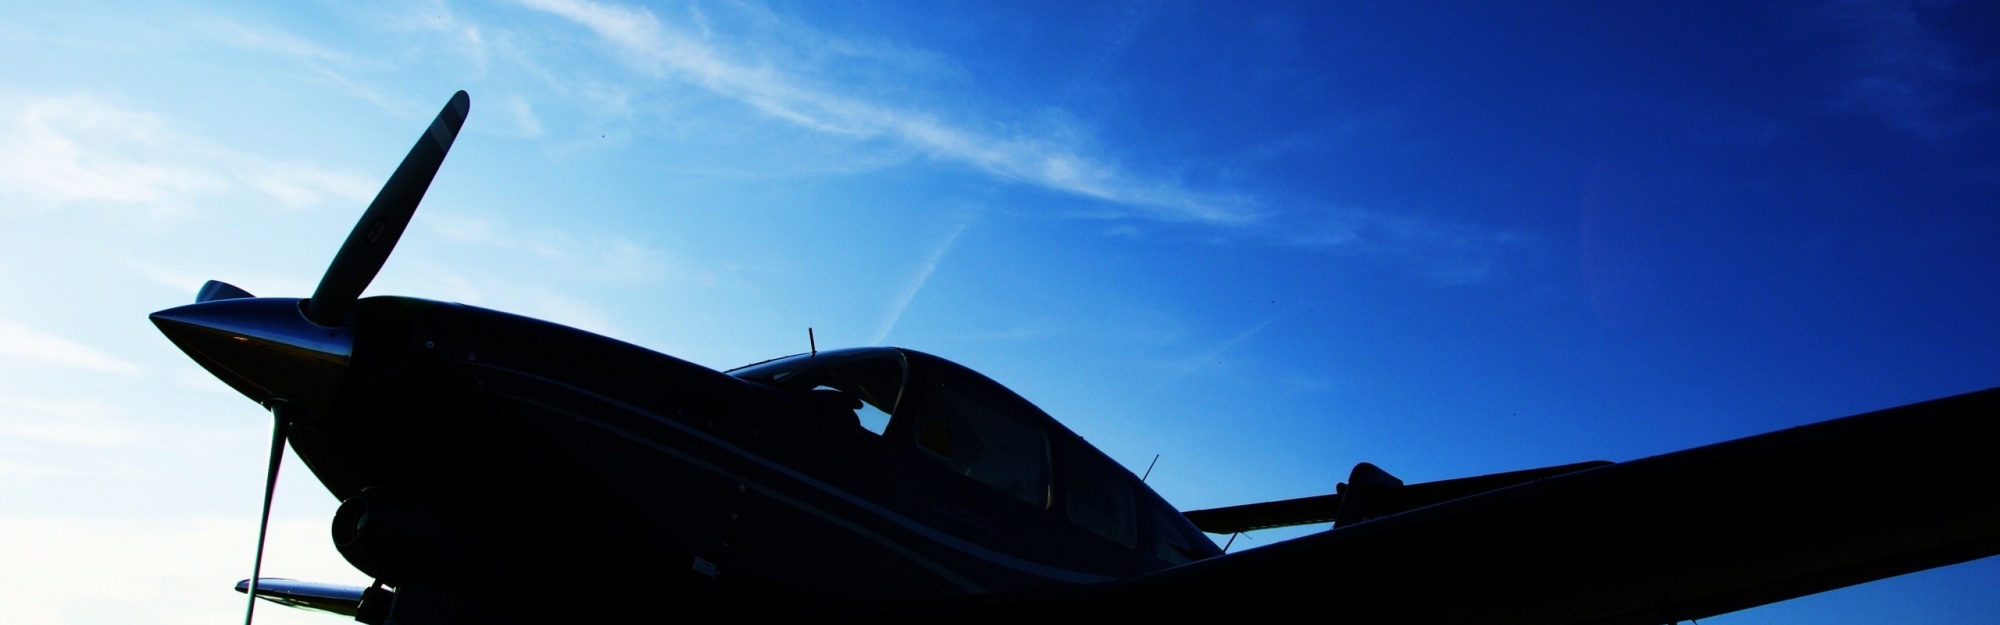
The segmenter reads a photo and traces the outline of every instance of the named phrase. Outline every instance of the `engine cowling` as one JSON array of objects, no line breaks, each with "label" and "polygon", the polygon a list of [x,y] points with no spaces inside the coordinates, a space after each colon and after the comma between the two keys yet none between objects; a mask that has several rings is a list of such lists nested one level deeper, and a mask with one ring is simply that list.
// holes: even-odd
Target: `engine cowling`
[{"label": "engine cowling", "polygon": [[380,486],[366,488],[341,503],[333,518],[332,535],[337,550],[355,567],[384,583],[395,585],[422,578],[449,574],[464,567],[468,554],[459,540],[443,530],[422,503],[395,489]]}]

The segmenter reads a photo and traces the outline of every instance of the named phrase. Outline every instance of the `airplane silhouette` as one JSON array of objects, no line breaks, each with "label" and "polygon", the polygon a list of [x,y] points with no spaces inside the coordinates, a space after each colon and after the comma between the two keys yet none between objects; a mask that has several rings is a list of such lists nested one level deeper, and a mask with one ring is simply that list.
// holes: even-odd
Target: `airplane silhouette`
[{"label": "airplane silhouette", "polygon": [[[934,355],[893,347],[813,351],[721,372],[582,330],[477,307],[405,297],[360,297],[401,236],[470,110],[462,91],[453,96],[359,220],[310,298],[259,298],[219,281],[204,285],[193,304],[153,313],[158,329],[205,369],[273,413],[274,426],[256,563],[239,590],[258,598],[377,623],[716,621],[762,616],[879,623],[1073,621],[1132,622],[1313,618],[1346,623],[1661,623],[1700,618],[2000,552],[2000,389],[1977,392],[1626,462],[1591,462],[1410,485],[1365,462],[1333,494],[1183,513],[1036,406],[983,375]],[[272,490],[286,443],[341,503],[332,523],[336,548],[376,583],[364,589],[259,577]],[[1227,555],[1205,535],[1328,521],[1332,530]]]}]

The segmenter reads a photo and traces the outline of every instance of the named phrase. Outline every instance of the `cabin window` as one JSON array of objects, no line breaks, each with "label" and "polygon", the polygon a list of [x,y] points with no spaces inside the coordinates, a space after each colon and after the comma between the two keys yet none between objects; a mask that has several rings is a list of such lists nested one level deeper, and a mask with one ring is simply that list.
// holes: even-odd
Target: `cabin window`
[{"label": "cabin window", "polygon": [[1077,450],[1067,449],[1064,453],[1064,468],[1063,479],[1067,517],[1074,524],[1128,548],[1137,546],[1133,494],[1118,471],[1106,463]]},{"label": "cabin window", "polygon": [[1147,506],[1147,531],[1153,546],[1152,558],[1160,565],[1167,567],[1176,566],[1191,562],[1190,554],[1198,553],[1190,546],[1190,543],[1175,524],[1168,520],[1167,512],[1159,506]]},{"label": "cabin window", "polygon": [[932,383],[908,410],[916,448],[948,468],[1030,505],[1046,509],[1049,504],[1049,462],[1047,441],[1039,429],[1007,412],[1011,405],[954,379]]}]

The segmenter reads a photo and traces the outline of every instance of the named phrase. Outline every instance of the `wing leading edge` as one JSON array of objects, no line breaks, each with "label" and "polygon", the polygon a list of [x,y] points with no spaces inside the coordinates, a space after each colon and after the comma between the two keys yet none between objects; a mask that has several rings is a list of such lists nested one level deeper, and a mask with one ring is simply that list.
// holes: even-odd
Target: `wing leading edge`
[{"label": "wing leading edge", "polygon": [[1007,622],[1053,614],[1105,622],[1190,622],[1225,618],[1281,620],[1314,614],[1347,623],[1442,622],[1496,624],[1637,624],[1691,620],[2000,553],[2000,389],[1991,389],[1527,482],[1196,563],[1133,580],[1032,597],[993,597],[967,603],[916,607],[880,615],[890,621],[949,618],[967,622]]}]

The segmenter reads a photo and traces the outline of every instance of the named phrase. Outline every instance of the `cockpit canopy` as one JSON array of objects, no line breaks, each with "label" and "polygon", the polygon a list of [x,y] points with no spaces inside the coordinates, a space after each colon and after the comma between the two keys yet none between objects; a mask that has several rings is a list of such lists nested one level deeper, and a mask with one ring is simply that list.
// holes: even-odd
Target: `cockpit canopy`
[{"label": "cockpit canopy", "polygon": [[863,348],[833,351],[812,355],[803,354],[771,360],[729,371],[737,377],[761,382],[810,397],[814,403],[836,410],[842,409],[853,410],[861,427],[877,434],[884,434],[890,417],[899,407],[907,380],[907,362],[900,350]]},{"label": "cockpit canopy", "polygon": [[895,440],[907,442],[952,470],[1036,507],[1048,508],[1052,501],[1050,446],[1044,427],[1049,420],[1035,408],[992,382],[961,368],[940,366],[944,362],[933,357],[918,360],[914,368],[908,354],[895,348],[862,348],[783,358],[731,371],[738,377],[768,383],[806,396],[813,404],[831,410],[851,409],[860,427]]},{"label": "cockpit canopy", "polygon": [[935,356],[896,348],[881,347],[838,350],[780,358],[732,370],[732,375],[789,391],[838,419],[848,419],[892,445],[903,447],[1022,503],[1066,517],[1069,522],[1126,549],[1144,550],[1156,566],[1169,566],[1220,553],[1218,549],[1140,481],[1024,399],[982,375]]}]

